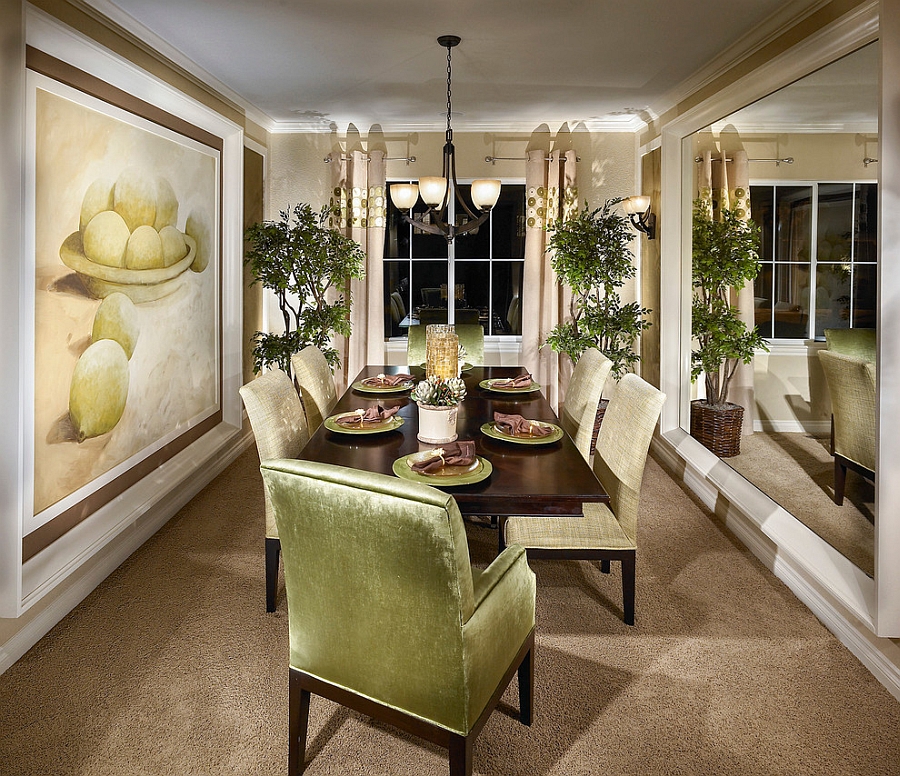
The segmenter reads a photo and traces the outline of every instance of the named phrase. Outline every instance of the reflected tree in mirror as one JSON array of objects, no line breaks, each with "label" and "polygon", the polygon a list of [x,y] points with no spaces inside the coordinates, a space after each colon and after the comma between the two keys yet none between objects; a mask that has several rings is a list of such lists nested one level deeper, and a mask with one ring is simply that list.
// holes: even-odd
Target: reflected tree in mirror
[{"label": "reflected tree in mirror", "polygon": [[[254,276],[253,284],[260,283],[275,294],[283,319],[284,333],[256,332],[253,339],[254,368],[257,372],[268,366],[276,366],[289,374],[291,355],[309,345],[314,345],[322,351],[333,371],[339,363],[338,353],[331,345],[331,335],[350,336],[350,295],[346,283],[349,278],[360,279],[364,277],[365,255],[358,243],[334,230],[328,224],[333,209],[326,205],[317,213],[306,202],[280,212],[278,221],[265,221],[247,228],[244,238],[251,244],[244,257]],[[328,301],[328,291],[338,289],[336,300]]]}]

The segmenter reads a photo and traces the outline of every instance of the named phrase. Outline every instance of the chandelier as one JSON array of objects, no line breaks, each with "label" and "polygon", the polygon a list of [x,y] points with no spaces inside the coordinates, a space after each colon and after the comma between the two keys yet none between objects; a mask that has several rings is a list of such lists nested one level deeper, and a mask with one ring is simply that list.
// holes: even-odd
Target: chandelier
[{"label": "chandelier", "polygon": [[[437,42],[447,49],[447,116],[446,141],[443,150],[443,176],[422,176],[417,183],[391,184],[390,189],[391,200],[401,213],[405,221],[422,231],[445,236],[448,242],[452,242],[455,237],[478,228],[488,217],[491,209],[496,203],[500,194],[501,181],[494,179],[474,180],[471,185],[471,195],[473,204],[478,214],[472,211],[461,196],[456,178],[455,149],[452,140],[451,113],[451,50],[462,41],[459,36],[445,35],[437,38]],[[451,193],[469,219],[458,226],[453,217],[448,217]],[[428,207],[421,220],[413,219],[408,213],[420,197]]]}]

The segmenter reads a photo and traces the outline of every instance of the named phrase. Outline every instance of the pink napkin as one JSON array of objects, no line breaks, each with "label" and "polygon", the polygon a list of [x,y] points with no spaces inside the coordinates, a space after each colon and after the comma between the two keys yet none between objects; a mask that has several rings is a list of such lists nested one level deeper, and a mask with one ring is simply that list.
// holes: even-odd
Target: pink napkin
[{"label": "pink napkin", "polygon": [[422,474],[435,474],[446,465],[453,466],[469,466],[476,460],[475,447],[475,442],[470,440],[461,440],[445,445],[439,449],[443,450],[443,457],[436,454],[423,460],[412,463],[411,470]]},{"label": "pink napkin", "polygon": [[494,414],[494,424],[496,429],[511,436],[522,437],[532,437],[536,438],[548,436],[552,433],[552,429],[535,421],[529,420],[518,414],[507,414],[496,412]]},{"label": "pink napkin", "polygon": [[395,387],[414,379],[412,375],[408,374],[398,374],[396,375],[380,375],[375,377],[365,378],[361,383],[368,387]]},{"label": "pink napkin", "polygon": [[531,387],[533,380],[531,374],[527,374],[506,380],[499,380],[492,383],[491,386],[493,389],[504,390],[513,390]]},{"label": "pink napkin", "polygon": [[[379,406],[372,406],[365,410],[364,415],[352,414],[343,416],[336,419],[335,423],[342,426],[350,428],[358,428],[376,424],[384,421],[390,418],[398,411],[399,407],[395,407],[388,409],[384,409]],[[361,412],[357,409],[356,413]]]}]

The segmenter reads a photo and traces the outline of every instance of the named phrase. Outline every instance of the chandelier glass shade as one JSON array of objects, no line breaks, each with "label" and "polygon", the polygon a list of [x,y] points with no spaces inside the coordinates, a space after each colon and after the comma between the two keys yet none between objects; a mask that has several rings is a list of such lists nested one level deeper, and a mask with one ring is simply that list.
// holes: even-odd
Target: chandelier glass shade
[{"label": "chandelier glass shade", "polygon": [[[457,36],[444,35],[437,39],[440,45],[447,48],[447,117],[446,140],[443,150],[443,168],[441,176],[422,176],[417,183],[397,183],[390,186],[391,200],[406,221],[422,231],[443,235],[450,243],[457,236],[478,228],[488,217],[500,194],[501,182],[495,179],[484,179],[474,180],[471,185],[471,194],[474,210],[468,206],[460,192],[456,177],[455,150],[452,140],[451,110],[451,50],[462,40]],[[415,205],[419,196],[428,208],[421,220],[412,218],[408,213]],[[455,218],[447,216],[452,196],[459,206]],[[463,213],[467,218],[459,219]]]}]

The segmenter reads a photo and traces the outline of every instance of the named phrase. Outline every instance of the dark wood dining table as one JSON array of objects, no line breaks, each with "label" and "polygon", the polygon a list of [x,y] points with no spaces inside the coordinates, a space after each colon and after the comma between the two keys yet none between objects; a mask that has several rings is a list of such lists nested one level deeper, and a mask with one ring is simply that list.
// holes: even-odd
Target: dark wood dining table
[{"label": "dark wood dining table", "polygon": [[[495,411],[558,424],[558,420],[541,391],[506,395],[480,388],[479,383],[485,379],[511,377],[526,373],[522,367],[472,367],[463,374],[468,394],[459,407],[457,430],[460,440],[475,440],[476,454],[490,461],[493,470],[487,479],[474,484],[442,488],[453,495],[463,516],[547,515],[582,515],[582,503],[608,501],[608,495],[567,433],[559,441],[544,445],[524,445],[494,439],[481,432],[481,425],[492,420]],[[341,434],[320,425],[300,454],[301,459],[340,465],[391,475],[393,462],[402,456],[438,447],[418,441],[418,409],[408,390],[398,394],[375,394],[362,392],[350,387],[339,400],[332,415],[378,405],[388,408],[397,406],[404,423],[399,429],[372,435]],[[383,374],[411,373],[418,380],[425,378],[421,367],[366,366],[352,382]]]}]

